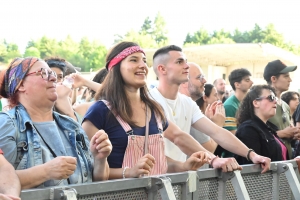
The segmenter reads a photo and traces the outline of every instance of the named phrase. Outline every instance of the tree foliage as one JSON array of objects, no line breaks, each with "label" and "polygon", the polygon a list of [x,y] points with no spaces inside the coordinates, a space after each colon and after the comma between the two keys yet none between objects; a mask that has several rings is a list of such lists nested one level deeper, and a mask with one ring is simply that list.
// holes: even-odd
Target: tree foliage
[{"label": "tree foliage", "polygon": [[203,28],[201,28],[193,34],[188,33],[184,42],[184,46],[188,47],[191,46],[196,46],[208,44],[219,44],[242,43],[269,43],[287,50],[299,55],[300,55],[300,46],[296,46],[289,42],[285,42],[283,35],[278,32],[273,24],[268,24],[265,28],[261,28],[258,24],[255,24],[252,30],[242,32],[236,28],[232,33],[228,32],[223,29],[216,31],[212,33],[208,33],[208,31]]},{"label": "tree foliage", "polygon": [[105,64],[105,58],[107,51],[106,47],[100,43],[96,41],[91,42],[85,37],[80,40],[80,42],[76,42],[70,37],[72,36],[67,36],[65,40],[60,41],[44,36],[37,40],[33,40],[29,41],[25,51],[24,56],[34,56],[39,57],[43,59],[47,57],[56,56],[63,58],[71,63],[75,66],[81,68],[81,71],[90,71],[91,69],[96,70],[102,68]]},{"label": "tree foliage", "polygon": [[115,38],[114,43],[117,43],[121,41],[132,41],[138,43],[141,47],[146,48],[156,48],[161,47],[165,45],[167,45],[169,40],[167,36],[168,32],[166,27],[166,23],[163,17],[159,12],[152,23],[149,17],[146,17],[141,27],[140,31],[130,30],[123,36],[121,35],[115,35]]},{"label": "tree foliage", "polygon": [[18,45],[14,43],[9,43],[5,40],[1,40],[3,41],[0,41],[0,62],[7,63],[9,63],[13,58],[17,57],[21,57],[21,54],[18,48]]}]

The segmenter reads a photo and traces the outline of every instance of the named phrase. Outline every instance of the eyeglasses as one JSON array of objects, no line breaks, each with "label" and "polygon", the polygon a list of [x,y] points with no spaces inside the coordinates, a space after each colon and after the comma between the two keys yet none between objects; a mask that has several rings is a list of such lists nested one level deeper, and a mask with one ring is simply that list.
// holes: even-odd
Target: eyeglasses
[{"label": "eyeglasses", "polygon": [[49,81],[51,76],[51,75],[57,79],[57,75],[54,71],[50,70],[46,70],[45,68],[40,68],[42,69],[31,73],[26,74],[26,76],[29,76],[34,74],[37,75],[41,75],[41,76],[44,80]]},{"label": "eyeglasses", "polygon": [[254,100],[259,100],[257,101],[261,100],[266,99],[270,102],[278,101],[278,98],[277,97],[273,95],[270,95],[266,97],[261,96],[263,97],[259,97]]},{"label": "eyeglasses", "polygon": [[204,82],[202,81],[206,78],[205,77],[204,75],[199,75],[201,76],[197,77],[198,80],[202,82]]}]

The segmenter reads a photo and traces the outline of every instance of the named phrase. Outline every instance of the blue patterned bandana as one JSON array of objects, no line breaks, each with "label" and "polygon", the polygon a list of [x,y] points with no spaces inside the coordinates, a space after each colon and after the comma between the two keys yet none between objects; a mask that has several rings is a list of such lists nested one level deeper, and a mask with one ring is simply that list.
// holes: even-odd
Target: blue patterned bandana
[{"label": "blue patterned bandana", "polygon": [[6,72],[5,77],[5,90],[6,94],[10,97],[11,96],[17,91],[20,86],[26,75],[30,69],[34,64],[35,63],[40,60],[40,59],[33,57],[28,57],[26,58],[15,58],[11,63],[9,67]]}]

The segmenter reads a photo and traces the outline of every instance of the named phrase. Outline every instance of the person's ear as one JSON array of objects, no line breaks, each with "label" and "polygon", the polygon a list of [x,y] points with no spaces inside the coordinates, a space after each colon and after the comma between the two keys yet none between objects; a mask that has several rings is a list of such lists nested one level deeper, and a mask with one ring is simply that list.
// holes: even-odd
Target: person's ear
[{"label": "person's ear", "polygon": [[206,101],[207,101],[208,97],[204,94],[203,95],[203,100]]},{"label": "person's ear", "polygon": [[23,81],[22,81],[18,89],[18,91],[23,92],[25,91],[25,87],[24,86]]},{"label": "person's ear", "polygon": [[239,88],[240,83],[239,82],[235,82],[234,84],[236,89]]},{"label": "person's ear", "polygon": [[272,84],[274,82],[276,82],[277,78],[276,76],[271,76],[270,81],[271,79]]},{"label": "person's ear", "polygon": [[255,108],[259,107],[260,103],[260,102],[256,100],[255,99],[252,103],[254,107]]},{"label": "person's ear", "polygon": [[165,66],[161,64],[162,65],[158,65],[157,68],[158,71],[163,74],[166,74],[167,71]]}]

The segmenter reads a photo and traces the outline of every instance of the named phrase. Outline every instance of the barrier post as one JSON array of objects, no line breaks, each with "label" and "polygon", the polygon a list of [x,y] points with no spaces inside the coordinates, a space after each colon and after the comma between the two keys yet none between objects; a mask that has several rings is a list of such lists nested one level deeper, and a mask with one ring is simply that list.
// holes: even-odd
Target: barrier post
[{"label": "barrier post", "polygon": [[279,163],[277,164],[278,168],[278,173],[282,173],[284,172],[288,181],[289,185],[291,189],[295,199],[300,199],[300,185],[297,177],[292,164],[290,163]]}]

